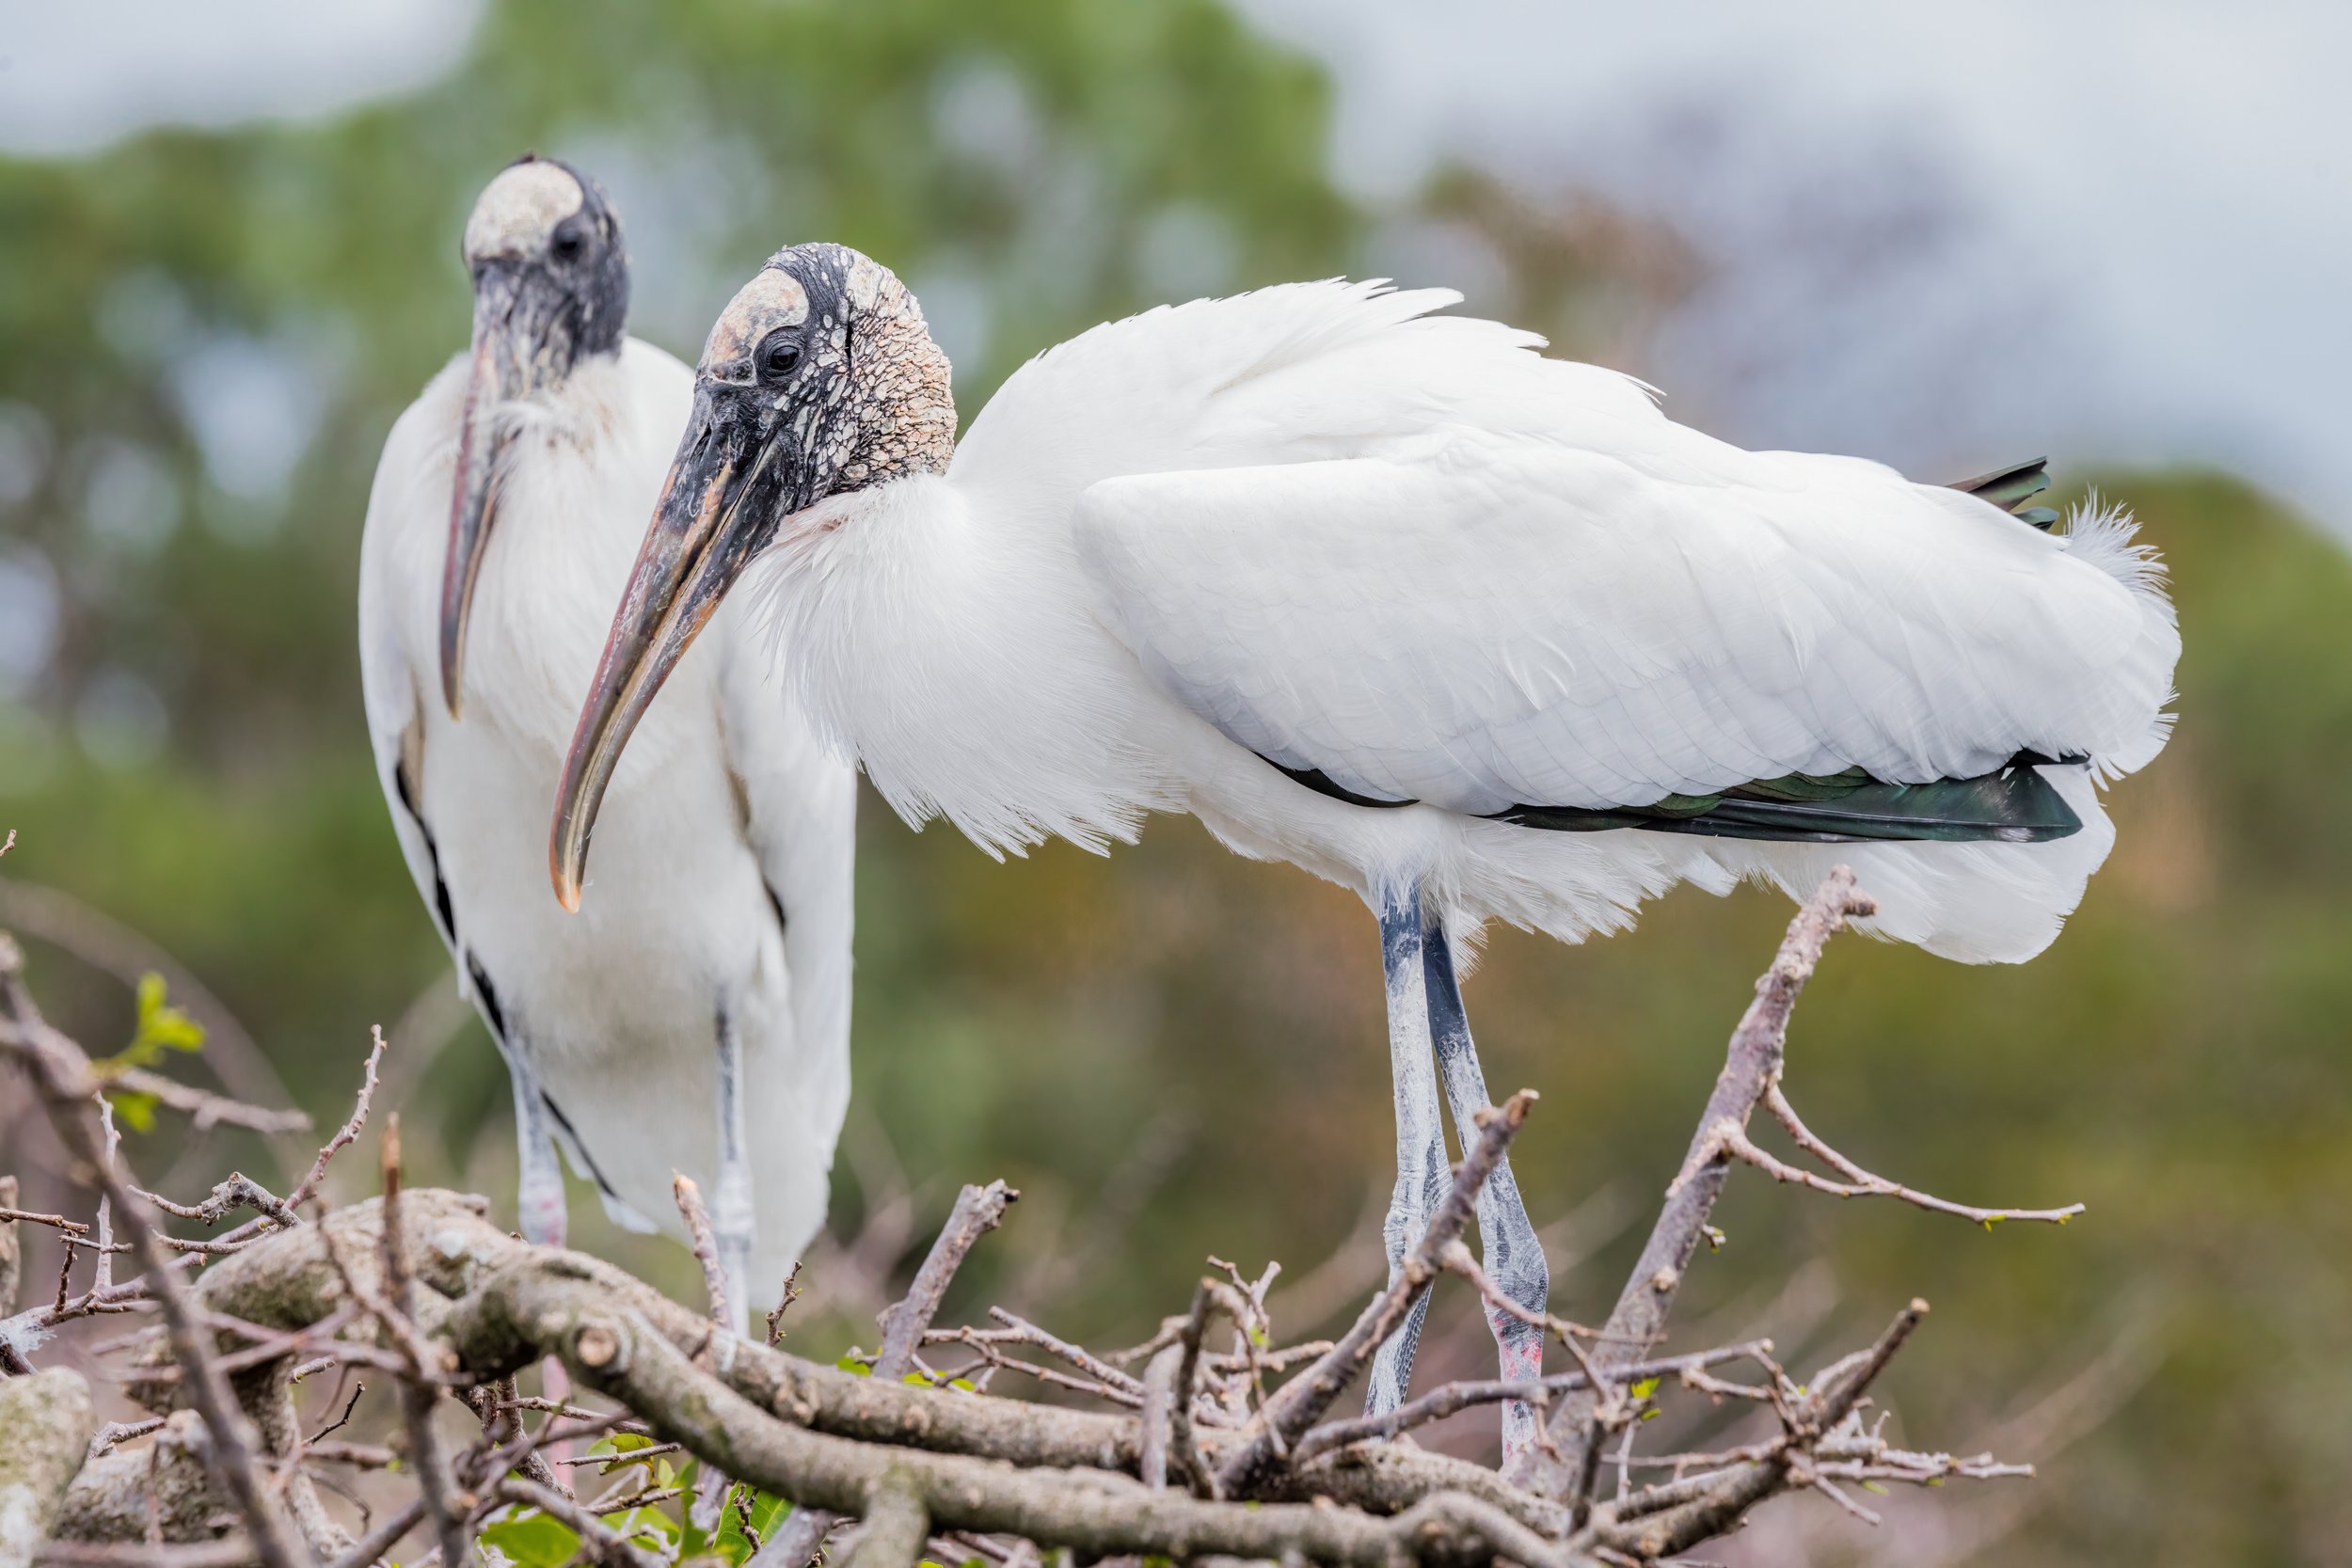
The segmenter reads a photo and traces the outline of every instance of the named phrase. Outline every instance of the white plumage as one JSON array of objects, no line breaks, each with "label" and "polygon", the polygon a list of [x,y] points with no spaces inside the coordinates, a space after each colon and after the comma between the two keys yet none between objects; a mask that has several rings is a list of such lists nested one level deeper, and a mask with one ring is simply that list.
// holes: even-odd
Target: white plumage
[{"label": "white plumage", "polygon": [[[579,703],[595,671],[607,609],[623,583],[692,396],[690,372],[660,349],[625,338],[611,351],[581,354],[561,380],[470,413],[500,455],[466,635],[461,719],[445,705],[438,647],[469,393],[469,356],[452,362],[393,426],[370,499],[360,577],[360,635],[368,716],[380,776],[412,875],[515,1075],[527,1230],[560,1240],[564,1196],[546,1139],[552,1132],[621,1224],[681,1231],[670,1188],[674,1169],[698,1180],[750,1280],[733,1292],[739,1318],[752,1284],[770,1291],[823,1220],[831,1157],[847,1101],[853,783],[771,684],[765,643],[726,614],[681,671],[610,795],[611,839],[589,910],[568,917],[548,898],[542,832]],[[739,1050],[743,1091],[730,1119],[719,1069],[724,1049]],[[751,1131],[742,1169],[727,1169],[728,1121]]]},{"label": "white plumage", "polygon": [[[698,372],[696,404],[582,724],[555,835],[559,892],[580,872],[597,769],[627,741],[628,701],[691,641],[693,619],[747,569],[809,714],[911,821],[941,815],[1000,855],[1059,835],[1092,847],[1131,836],[1152,810],[1190,810],[1239,852],[1290,862],[1357,890],[1380,917],[1398,1116],[1398,1181],[1385,1233],[1393,1268],[1444,1190],[1438,1075],[1461,1130],[1486,1098],[1461,1006],[1454,947],[1489,917],[1575,939],[1628,924],[1640,902],[1685,880],[1720,892],[1749,877],[1804,895],[1844,860],[1879,902],[1876,930],[1966,960],[2023,960],[2049,943],[2113,841],[2093,781],[2143,766],[2163,745],[2178,636],[2157,567],[2121,513],[2087,508],[2057,537],[1983,499],[1851,458],[1743,451],[1667,420],[1647,388],[1612,372],[1537,356],[1538,340],[1495,324],[1430,315],[1458,296],[1325,281],[1161,309],[1084,333],[1012,375],[947,458],[946,367],[896,277],[854,251],[811,245],[781,252],[720,318]],[[1479,1197],[1490,1270],[1524,1307],[1544,1304],[1542,1257],[1506,1168]],[[1405,1396],[1417,1317],[1382,1350],[1370,1398],[1385,1409]],[[1540,1338],[1494,1311],[1506,1377],[1540,1365]],[[1533,1412],[1506,1406],[1506,1449],[1532,1441]]]},{"label": "white plumage", "polygon": [[[947,472],[827,500],[789,522],[755,571],[811,712],[910,818],[944,814],[991,848],[1130,837],[1145,811],[1190,808],[1243,853],[1292,861],[1363,892],[1417,878],[1440,895],[1456,928],[1493,916],[1570,940],[1625,924],[1637,903],[1683,879],[1720,891],[1749,876],[1806,893],[1836,860],[1851,862],[1883,906],[1874,928],[1959,958],[2021,960],[2048,944],[2112,839],[2081,768],[2045,769],[2086,827],[2051,844],[1774,844],[1647,832],[1551,833],[1480,819],[1513,804],[1637,805],[1765,778],[1860,767],[1893,783],[1979,775],[2023,751],[2090,754],[2108,774],[2137,768],[2161,746],[2178,639],[2169,606],[2121,514],[2090,511],[2069,537],[2045,534],[1982,500],[1853,458],[1744,451],[1669,421],[1638,382],[1532,353],[1536,339],[1489,323],[1426,315],[1457,296],[1324,283],[1167,309],[1094,329],[1017,372],[975,421]],[[1375,813],[1298,787],[1261,758],[1323,770],[1353,793],[1428,803]]]}]

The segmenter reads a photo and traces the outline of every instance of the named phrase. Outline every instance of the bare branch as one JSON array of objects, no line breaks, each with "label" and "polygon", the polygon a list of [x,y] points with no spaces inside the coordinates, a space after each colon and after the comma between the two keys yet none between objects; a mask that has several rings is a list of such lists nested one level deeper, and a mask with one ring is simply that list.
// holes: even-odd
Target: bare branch
[{"label": "bare branch", "polygon": [[581,1300],[580,1285],[535,1269],[510,1272],[484,1285],[480,1309],[453,1312],[449,1327],[467,1352],[513,1345],[518,1330],[530,1342],[518,1354],[558,1351],[581,1381],[643,1412],[705,1461],[806,1504],[844,1513],[865,1507],[888,1477],[921,1504],[933,1528],[1007,1533],[1090,1555],[1282,1557],[1289,1553],[1357,1568],[1391,1568],[1400,1557],[1457,1562],[1505,1550],[1530,1565],[1566,1564],[1566,1556],[1498,1509],[1465,1498],[1432,1497],[1394,1520],[1378,1520],[1351,1509],[1272,1503],[1239,1507],[1148,1491],[1127,1479],[1024,1470],[984,1461],[844,1441],[771,1420],[691,1360],[642,1317]]},{"label": "bare branch", "polygon": [[876,1375],[898,1378],[911,1369],[915,1351],[939,1307],[949,1283],[975,1243],[1000,1223],[1009,1205],[1018,1199],[1019,1194],[999,1180],[985,1186],[963,1186],[949,1217],[903,1299],[883,1315],[884,1344],[875,1365]]},{"label": "bare branch", "polygon": [[2079,1202],[2054,1209],[1981,1208],[1955,1203],[1874,1175],[1845,1157],[1804,1125],[1787,1097],[1777,1076],[1767,1085],[1765,1103],[1784,1128],[1804,1148],[1848,1179],[1836,1182],[1781,1161],[1755,1144],[1742,1130],[1725,1131],[1724,1150],[1783,1182],[1795,1183],[1838,1197],[1874,1196],[1891,1197],[1928,1211],[1958,1216],[1988,1229],[2005,1220],[2062,1224],[2086,1211]]},{"label": "bare branch", "polygon": [[93,1169],[119,1222],[140,1255],[148,1284],[162,1310],[172,1350],[191,1396],[212,1437],[206,1454],[214,1480],[237,1505],[264,1568],[304,1568],[305,1553],[265,1489],[254,1451],[259,1438],[206,1346],[188,1292],[145,1212],[109,1159],[103,1139],[91,1130],[88,1110],[99,1086],[80,1048],[46,1024],[23,984],[21,955],[12,939],[0,932],[0,1047],[20,1058],[47,1106],[51,1121],[72,1156]]},{"label": "bare branch", "polygon": [[[883,1344],[872,1367],[872,1380],[897,1382],[914,1368],[914,1356],[952,1279],[974,1244],[1000,1223],[1008,1206],[1018,1198],[1018,1192],[998,1180],[981,1187],[966,1184],[903,1300],[882,1313]],[[806,1568],[838,1518],[821,1508],[797,1507],[774,1538],[754,1560],[757,1568]]]},{"label": "bare branch", "polygon": [[90,1392],[82,1375],[67,1368],[52,1368],[33,1374],[0,1381],[0,1568],[24,1568],[62,1511],[70,1485],[84,1461],[97,1425]]},{"label": "bare branch", "polygon": [[167,1107],[189,1116],[195,1128],[200,1131],[217,1125],[236,1126],[268,1135],[309,1131],[312,1120],[299,1110],[272,1110],[191,1085],[141,1068],[116,1068],[103,1074],[108,1085],[150,1096]]},{"label": "bare branch", "polygon": [[844,1558],[843,1568],[912,1568],[921,1552],[929,1533],[929,1517],[916,1481],[894,1472],[883,1477],[870,1492],[856,1540]]},{"label": "bare branch", "polygon": [[[1001,1307],[990,1307],[989,1315],[1004,1326],[1000,1337],[1010,1342],[1032,1344],[1079,1369],[1108,1388],[1139,1398],[1145,1390],[1138,1380],[1089,1352]],[[997,1338],[981,1330],[977,1338]]]},{"label": "bare branch", "polygon": [[[293,1097],[273,1064],[234,1013],[168,950],[144,933],[57,888],[16,880],[0,880],[0,926],[66,951],[135,991],[148,974],[161,974],[174,1002],[205,1029],[206,1046],[201,1059],[230,1097],[248,1105],[279,1106],[290,1104]],[[272,1148],[283,1148],[282,1135]]]},{"label": "bare branch", "polygon": [[[1296,1447],[1295,1457],[1303,1461],[1353,1443],[1386,1437],[1451,1416],[1465,1408],[1516,1398],[1547,1406],[1556,1395],[1593,1386],[1589,1373],[1579,1370],[1523,1380],[1479,1380],[1449,1383],[1375,1418],[1370,1416],[1317,1426],[1303,1436]],[[1712,1350],[1613,1366],[1603,1375],[1613,1387],[1651,1378],[1676,1377],[1686,1381],[1710,1366],[1756,1357],[1771,1342],[1758,1340]],[[1749,1392],[1740,1386],[1727,1386],[1740,1392]]]},{"label": "bare branch", "polygon": [[1166,1346],[1152,1356],[1146,1369],[1139,1473],[1147,1488],[1161,1490],[1167,1486],[1168,1464],[1173,1441],[1173,1415],[1176,1401],[1175,1385],[1184,1351],[1180,1345]]},{"label": "bare branch", "polygon": [[371,1027],[372,1047],[364,1064],[363,1080],[351,1116],[330,1137],[321,1148],[309,1171],[285,1200],[287,1209],[297,1211],[316,1195],[331,1160],[357,1138],[370,1111],[373,1097],[378,1085],[378,1068],[387,1047],[381,1027]]},{"label": "bare branch", "polygon": [[[438,1369],[420,1360],[414,1378],[401,1380],[400,1407],[427,1516],[433,1524],[446,1568],[455,1568],[469,1561],[470,1535],[468,1527],[468,1509],[455,1498],[433,1418],[439,1389],[425,1378]],[[417,1296],[401,1226],[402,1163],[399,1117],[389,1117],[379,1150],[383,1187],[381,1264],[385,1290],[391,1310],[413,1323]],[[388,1334],[393,1325],[388,1317],[383,1323]]]},{"label": "bare branch", "polygon": [[674,1171],[673,1198],[689,1233],[691,1252],[702,1270],[706,1289],[707,1308],[711,1321],[723,1330],[731,1320],[725,1272],[720,1259],[714,1228],[697,1184],[682,1172]]},{"label": "bare branch", "polygon": [[1170,1387],[1169,1418],[1170,1451],[1195,1494],[1216,1501],[1220,1491],[1219,1476],[1202,1458],[1194,1429],[1194,1405],[1202,1338],[1217,1288],[1215,1281],[1200,1280],[1176,1346],[1178,1356]]},{"label": "bare branch", "polygon": [[426,1516],[427,1506],[423,1497],[419,1495],[373,1528],[348,1551],[328,1568],[368,1568],[381,1559]]},{"label": "bare branch", "polygon": [[[1725,1059],[1679,1174],[1674,1179],[1652,1231],[1593,1353],[1597,1366],[1635,1359],[1661,1335],[1684,1273],[1705,1234],[1731,1161],[1721,1146],[1723,1129],[1741,1130],[1781,1068],[1788,1018],[1827,942],[1850,918],[1875,913],[1875,904],[1856,890],[1851,868],[1837,866],[1792,920],[1771,967],[1756,982],[1756,996],[1732,1035]],[[1506,1480],[1549,1496],[1565,1497],[1585,1472],[1598,1395],[1592,1390],[1559,1401],[1547,1424],[1552,1445],[1533,1444],[1505,1467]]]},{"label": "bare branch", "polygon": [[[18,1179],[13,1175],[0,1175],[0,1321],[12,1316],[16,1309],[22,1272],[22,1232],[19,1227],[24,1221],[52,1224],[63,1227],[72,1224],[61,1216],[31,1214],[13,1207],[19,1195]],[[22,1375],[29,1370],[12,1345],[0,1338],[0,1374]]]},{"label": "bare branch", "polygon": [[1421,1239],[1404,1259],[1395,1281],[1370,1304],[1333,1349],[1279,1390],[1267,1402],[1248,1439],[1219,1465],[1219,1482],[1231,1494],[1245,1491],[1282,1448],[1300,1437],[1323,1414],[1407,1313],[1415,1294],[1438,1273],[1441,1251],[1458,1237],[1471,1214],[1478,1191],[1502,1159],[1537,1096],[1524,1088],[1481,1117],[1479,1136],[1455,1170],[1453,1185]]},{"label": "bare branch", "polygon": [[291,1207],[240,1172],[216,1184],[206,1201],[194,1205],[183,1205],[143,1189],[135,1189],[147,1202],[173,1215],[209,1225],[218,1224],[232,1209],[248,1208],[287,1228],[303,1223]]},{"label": "bare branch", "polygon": [[215,1540],[177,1544],[136,1542],[89,1542],[55,1538],[41,1544],[38,1561],[52,1568],[247,1568],[258,1555],[252,1543],[242,1537],[226,1537]]},{"label": "bare branch", "polygon": [[803,1292],[799,1280],[803,1264],[797,1259],[787,1274],[783,1285],[778,1306],[766,1315],[766,1344],[771,1348],[779,1345],[784,1338],[783,1320],[792,1306],[800,1299]]},{"label": "bare branch", "polygon": [[[583,1551],[594,1560],[610,1568],[667,1568],[663,1560],[626,1540],[575,1500],[541,1484],[509,1476],[499,1482],[496,1491],[504,1500],[538,1510],[566,1525],[580,1538]],[[445,1555],[444,1563],[456,1560]]]}]

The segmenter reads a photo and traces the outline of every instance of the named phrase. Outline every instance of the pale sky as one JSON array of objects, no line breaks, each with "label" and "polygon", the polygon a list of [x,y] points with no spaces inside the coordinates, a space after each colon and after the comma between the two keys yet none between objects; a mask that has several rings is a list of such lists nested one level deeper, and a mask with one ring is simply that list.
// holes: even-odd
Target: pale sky
[{"label": "pale sky", "polygon": [[2344,377],[2352,351],[2352,104],[2342,65],[2352,54],[2352,8],[2309,4],[2138,0],[1972,0],[1965,6],[1889,5],[1883,0],[1686,0],[1650,8],[1506,0],[1367,7],[1359,0],[1241,0],[1245,12],[1328,62],[1341,85],[1339,172],[1365,196],[1406,191],[1438,155],[1466,155],[1548,190],[1588,190],[1681,230],[1709,264],[1713,280],[1667,328],[1655,363],[1635,368],[1734,440],[1859,451],[1914,467],[2049,451],[2063,463],[2212,461],[2243,470],[2352,536],[2352,396]]},{"label": "pale sky", "polygon": [[[1938,478],[1947,466],[2049,453],[2066,467],[2104,462],[2214,461],[2244,471],[2352,536],[2352,403],[2339,368],[2352,361],[2352,99],[2340,75],[2352,51],[2352,8],[2277,3],[2222,7],[2175,0],[1974,0],[1966,7],[1888,6],[1882,0],[1681,0],[1670,7],[1573,5],[1552,0],[1461,0],[1445,7],[1351,0],[1240,0],[1245,13],[1328,63],[1340,86],[1336,173],[1374,203],[1405,195],[1442,157],[1479,161],[1542,193],[1590,193],[1679,231],[1705,265],[1704,281],[1631,369],[1664,388],[1676,412],[1743,443],[1859,451]],[[263,116],[309,116],[431,80],[461,55],[477,0],[0,0],[0,150],[69,155],[157,121],[217,124]]]}]

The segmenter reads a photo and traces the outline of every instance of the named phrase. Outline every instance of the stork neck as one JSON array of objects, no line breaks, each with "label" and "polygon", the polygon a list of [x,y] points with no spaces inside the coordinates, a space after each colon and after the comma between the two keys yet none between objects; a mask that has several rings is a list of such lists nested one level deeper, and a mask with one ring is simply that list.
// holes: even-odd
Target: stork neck
[{"label": "stork neck", "polygon": [[922,473],[834,499],[790,524],[768,562],[782,657],[819,729],[855,755],[886,799],[912,821],[943,815],[985,847],[1013,850],[1056,835],[1089,843],[1131,835],[1135,818],[1162,800],[1134,737],[1141,716],[1139,672],[1087,609],[1088,593],[1066,531],[1019,526],[985,512],[947,479]]}]

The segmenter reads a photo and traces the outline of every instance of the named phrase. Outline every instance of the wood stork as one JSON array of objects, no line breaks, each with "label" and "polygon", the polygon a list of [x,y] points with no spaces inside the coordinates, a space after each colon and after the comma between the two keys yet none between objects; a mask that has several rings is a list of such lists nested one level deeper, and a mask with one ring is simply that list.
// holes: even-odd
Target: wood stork
[{"label": "wood stork", "polygon": [[745,616],[724,617],[677,675],[606,804],[615,825],[589,912],[570,920],[548,900],[537,845],[579,701],[691,400],[691,372],[661,350],[623,335],[629,283],[618,218],[596,182],[560,162],[525,158],[487,185],[464,232],[474,299],[471,348],[438,374],[390,432],[373,482],[361,556],[360,629],[366,704],[381,782],[413,877],[511,1072],[520,1150],[521,1224],[532,1239],[560,1243],[566,1225],[559,1142],[621,1225],[675,1229],[674,1167],[706,1187],[740,1328],[755,1277],[770,1290],[824,1216],[830,1162],[846,1104],[854,781],[768,680],[771,646]]},{"label": "wood stork", "polygon": [[[1161,309],[1091,330],[1017,372],[956,446],[948,369],[912,295],[887,269],[844,247],[811,244],[777,253],[718,318],[699,366],[693,413],[617,616],[566,766],[550,849],[558,897],[575,901],[599,798],[655,690],[747,567],[818,727],[850,750],[902,815],[945,816],[998,854],[1060,836],[1092,847],[1131,836],[1147,812],[1187,808],[1242,854],[1290,862],[1358,891],[1380,925],[1397,1121],[1398,1179],[1385,1233],[1392,1267],[1443,1192],[1439,1079],[1458,1130],[1487,1099],[1461,1006],[1456,953],[1490,917],[1571,940],[1629,925],[1639,903],[1683,880],[1721,892],[1748,878],[1803,894],[1843,859],[1879,899],[1878,932],[1966,961],[2022,961],[2049,943],[2113,840],[2093,781],[2141,767],[2162,747],[2178,636],[2155,562],[2121,513],[2088,507],[2058,535],[2004,510],[2042,485],[2037,464],[1963,489],[1920,485],[1858,458],[1743,451],[1667,420],[1645,387],[1607,370],[1537,356],[1540,339],[1492,323],[1432,315],[1459,295],[1328,280]],[[1477,1213],[1489,1264],[1515,1300],[1539,1307],[1548,1289],[1542,1257],[1507,1170],[1488,1184]],[[1418,1318],[1375,1363],[1373,1407],[1403,1398]],[[1508,1377],[1540,1365],[1540,1338],[1503,1312],[1489,1314]],[[1533,1433],[1525,1408],[1505,1414],[1509,1448]]]}]

